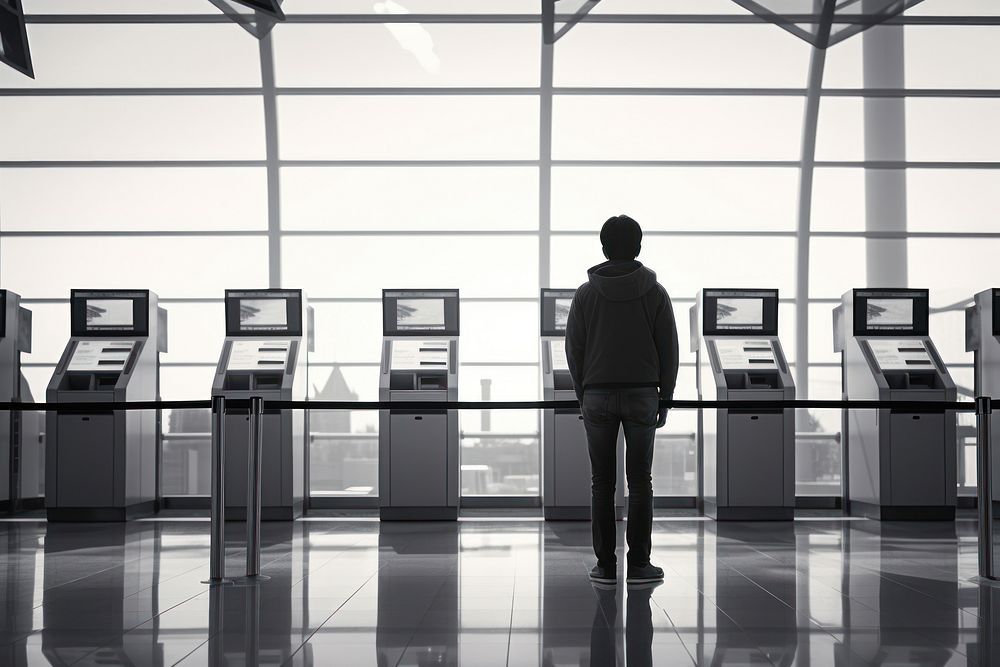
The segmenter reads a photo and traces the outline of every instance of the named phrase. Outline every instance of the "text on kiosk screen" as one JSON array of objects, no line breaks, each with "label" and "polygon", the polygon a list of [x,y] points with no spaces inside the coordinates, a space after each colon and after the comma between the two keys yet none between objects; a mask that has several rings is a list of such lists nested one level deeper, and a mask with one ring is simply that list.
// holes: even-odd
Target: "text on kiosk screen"
[{"label": "text on kiosk screen", "polygon": [[408,330],[419,329],[424,330],[445,329],[445,302],[443,298],[410,298],[396,300],[397,322],[397,330]]},{"label": "text on kiosk screen", "polygon": [[912,327],[914,319],[914,304],[912,299],[906,298],[869,298],[866,303],[866,325],[870,328],[875,329],[889,327]]},{"label": "text on kiosk screen", "polygon": [[718,298],[716,302],[716,324],[719,329],[755,327],[763,327],[763,299],[757,298]]},{"label": "text on kiosk screen", "polygon": [[86,299],[86,328],[126,327],[133,325],[133,302],[129,299]]},{"label": "text on kiosk screen", "polygon": [[565,339],[558,339],[553,341],[551,346],[552,368],[555,371],[569,371],[568,362],[565,349]]},{"label": "text on kiosk screen", "polygon": [[240,329],[250,331],[264,328],[287,327],[287,308],[285,299],[240,299]]}]

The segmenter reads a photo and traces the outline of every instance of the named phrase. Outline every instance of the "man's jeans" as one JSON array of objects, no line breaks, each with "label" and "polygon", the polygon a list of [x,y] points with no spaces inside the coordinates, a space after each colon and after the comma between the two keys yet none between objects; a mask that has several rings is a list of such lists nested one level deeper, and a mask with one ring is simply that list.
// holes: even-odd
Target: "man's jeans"
[{"label": "man's jeans", "polygon": [[626,444],[625,464],[628,487],[628,518],[626,532],[628,551],[627,559],[630,566],[645,566],[650,560],[653,498],[652,493],[651,472],[659,399],[657,390],[653,387],[626,389],[587,389],[581,403],[588,443],[592,474],[592,526],[594,550],[600,565],[611,567],[616,565],[616,519],[615,515],[616,455],[619,426],[623,426]]}]

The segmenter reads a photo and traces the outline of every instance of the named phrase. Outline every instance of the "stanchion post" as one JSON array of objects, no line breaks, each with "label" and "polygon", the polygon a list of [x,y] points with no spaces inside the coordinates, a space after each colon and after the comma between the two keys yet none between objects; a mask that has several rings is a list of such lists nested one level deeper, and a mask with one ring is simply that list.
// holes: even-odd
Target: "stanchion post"
[{"label": "stanchion post", "polygon": [[976,399],[978,470],[979,547],[979,573],[981,577],[992,580],[997,579],[994,567],[993,505],[991,436],[992,406],[991,397],[981,396]]},{"label": "stanchion post", "polygon": [[225,491],[224,487],[225,471],[225,397],[215,395],[212,399],[212,417],[211,458],[212,462],[211,481],[210,574],[209,583],[220,583],[224,581],[225,573]]},{"label": "stanchion post", "polygon": [[246,577],[256,577],[260,574],[261,524],[261,462],[263,401],[262,397],[251,397],[250,402],[249,425],[249,435],[247,505],[247,544]]}]

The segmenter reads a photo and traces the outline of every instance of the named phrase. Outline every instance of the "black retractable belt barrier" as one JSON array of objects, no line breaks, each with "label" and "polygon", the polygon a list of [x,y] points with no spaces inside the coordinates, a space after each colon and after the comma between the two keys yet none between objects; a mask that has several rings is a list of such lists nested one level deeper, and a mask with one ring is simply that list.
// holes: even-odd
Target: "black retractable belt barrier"
[{"label": "black retractable belt barrier", "polygon": [[84,402],[77,401],[71,402],[0,402],[0,411],[44,411],[67,412],[91,412],[95,410],[109,411],[122,410],[206,409],[212,408],[212,400],[163,401],[122,401],[108,402],[104,401]]}]

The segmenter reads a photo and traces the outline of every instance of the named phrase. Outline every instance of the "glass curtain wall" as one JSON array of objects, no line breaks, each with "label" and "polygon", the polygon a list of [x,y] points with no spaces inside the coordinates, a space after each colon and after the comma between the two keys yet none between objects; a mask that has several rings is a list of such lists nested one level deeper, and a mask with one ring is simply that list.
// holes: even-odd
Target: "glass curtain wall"
[{"label": "glass curtain wall", "polygon": [[[932,332],[959,384],[971,390],[971,356],[963,351],[961,308],[972,293],[994,285],[989,263],[998,248],[1000,69],[984,66],[1000,57],[1000,12],[991,0],[926,0],[905,14],[905,87],[866,91],[861,36],[829,48],[824,76],[809,234],[798,235],[801,144],[811,46],[726,0],[604,0],[551,46],[544,45],[538,0],[285,0],[287,19],[260,42],[205,0],[25,0],[36,80],[0,69],[0,115],[9,129],[0,143],[0,285],[21,293],[34,313],[35,341],[26,368],[35,398],[39,400],[68,335],[68,293],[73,287],[137,287],[155,290],[170,314],[170,351],[163,356],[162,394],[165,399],[207,398],[223,335],[222,290],[235,287],[303,287],[316,311],[317,344],[310,375],[311,398],[375,400],[380,346],[380,290],[384,287],[459,287],[462,293],[461,398],[540,399],[537,298],[540,287],[576,287],[602,258],[596,233],[607,216],[628,212],[646,229],[642,256],[674,297],[683,362],[676,396],[694,398],[693,356],[689,351],[688,310],[703,286],[774,286],[782,292],[781,335],[790,363],[807,367],[809,397],[839,397],[839,364],[832,350],[830,312],[842,292],[865,283],[866,193],[864,100],[887,95],[905,100],[906,230],[897,237],[906,249],[910,285],[932,288]],[[463,495],[539,495],[539,416],[533,411],[461,414]],[[377,419],[375,413],[312,413],[311,495],[364,498],[377,494]],[[208,494],[208,415],[196,411],[163,415],[163,495]],[[798,494],[839,495],[839,415],[830,411],[799,420]],[[697,494],[696,417],[677,410],[658,436],[654,488],[661,497]],[[809,294],[796,294],[797,263],[808,261]],[[808,331],[807,359],[796,358],[796,333]]]}]

